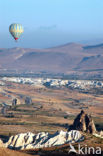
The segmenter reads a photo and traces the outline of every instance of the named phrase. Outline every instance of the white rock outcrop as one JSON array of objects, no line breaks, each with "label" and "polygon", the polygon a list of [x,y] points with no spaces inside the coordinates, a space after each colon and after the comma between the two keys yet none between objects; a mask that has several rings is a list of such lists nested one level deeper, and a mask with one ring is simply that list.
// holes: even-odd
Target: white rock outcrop
[{"label": "white rock outcrop", "polygon": [[100,133],[95,133],[94,136],[98,137],[103,139],[103,131],[98,132]]},{"label": "white rock outcrop", "polygon": [[0,148],[3,147],[5,147],[5,145],[1,139],[0,140]]},{"label": "white rock outcrop", "polygon": [[[77,89],[87,90],[93,88],[103,88],[103,81],[89,80],[65,80],[59,79],[43,78],[32,78],[16,77],[2,77],[4,78],[0,78],[0,83],[1,85],[5,85],[4,82],[4,81],[11,82],[19,83],[24,84],[29,84],[40,87],[43,87],[47,85],[47,86],[52,87],[63,87],[61,86],[69,87]],[[2,81],[3,79],[3,83]],[[45,83],[46,85],[44,85]]]},{"label": "white rock outcrop", "polygon": [[6,147],[11,148],[23,150],[24,149],[32,149],[48,147],[57,146],[62,145],[68,143],[72,143],[84,140],[84,138],[79,131],[75,130],[70,130],[72,131],[66,132],[63,131],[57,132],[54,134],[50,134],[46,132],[41,132],[37,134],[29,133],[31,132],[18,134],[14,136],[12,136],[10,137],[8,142],[5,145]]}]

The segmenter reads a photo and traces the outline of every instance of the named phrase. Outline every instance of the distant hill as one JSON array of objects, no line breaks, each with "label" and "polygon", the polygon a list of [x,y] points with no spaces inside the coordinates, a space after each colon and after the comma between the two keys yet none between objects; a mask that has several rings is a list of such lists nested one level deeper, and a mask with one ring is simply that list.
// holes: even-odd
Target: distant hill
[{"label": "distant hill", "polygon": [[96,71],[102,70],[103,64],[103,44],[91,46],[74,43],[69,43],[67,44],[51,48],[45,49],[34,49],[18,48],[4,49],[0,49],[0,69],[3,70],[14,70],[23,72],[26,71],[39,72],[46,71],[44,72],[59,73],[78,72],[82,71],[82,72],[91,70],[98,72]]}]

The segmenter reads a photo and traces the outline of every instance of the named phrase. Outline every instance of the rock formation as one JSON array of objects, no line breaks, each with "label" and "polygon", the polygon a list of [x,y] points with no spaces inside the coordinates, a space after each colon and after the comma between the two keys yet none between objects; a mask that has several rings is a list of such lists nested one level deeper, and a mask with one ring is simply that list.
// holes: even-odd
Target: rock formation
[{"label": "rock formation", "polygon": [[28,132],[29,133],[24,133],[18,134],[14,136],[11,136],[8,141],[4,144],[4,146],[9,148],[12,149],[16,149],[20,150],[27,149],[34,149],[39,148],[50,147],[62,145],[71,142],[69,143],[73,143],[84,140],[84,138],[79,131],[75,130],[71,130],[70,132],[60,131],[55,132],[57,133],[52,134],[46,133],[48,132],[41,132],[37,134],[35,134]]},{"label": "rock formation", "polygon": [[85,132],[92,133],[92,134],[96,132],[96,128],[93,120],[91,116],[91,115],[86,114],[83,110],[82,110],[79,115],[78,114],[74,121],[72,128],[73,129],[74,129]]},{"label": "rock formation", "polygon": [[99,132],[92,134],[95,136],[103,139],[103,131],[101,131]]},{"label": "rock formation", "polygon": [[0,148],[2,147],[6,147],[5,146],[2,140],[0,138]]}]

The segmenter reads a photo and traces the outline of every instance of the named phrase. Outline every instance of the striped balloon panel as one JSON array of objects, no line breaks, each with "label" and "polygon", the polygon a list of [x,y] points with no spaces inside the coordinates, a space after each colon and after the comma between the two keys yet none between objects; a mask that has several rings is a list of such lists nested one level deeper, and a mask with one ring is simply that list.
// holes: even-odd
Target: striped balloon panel
[{"label": "striped balloon panel", "polygon": [[9,30],[11,34],[14,38],[19,38],[20,36],[24,31],[24,30],[21,24],[11,24],[9,28]]},{"label": "striped balloon panel", "polygon": [[12,32],[12,36],[15,38],[19,38],[21,35],[21,33],[17,32]]}]

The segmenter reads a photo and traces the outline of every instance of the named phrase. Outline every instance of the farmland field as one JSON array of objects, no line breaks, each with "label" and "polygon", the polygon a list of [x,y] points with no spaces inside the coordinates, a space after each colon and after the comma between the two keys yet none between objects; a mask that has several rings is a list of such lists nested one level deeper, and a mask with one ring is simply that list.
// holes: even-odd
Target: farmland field
[{"label": "farmland field", "polygon": [[[5,82],[5,85],[1,86],[0,87],[0,107],[1,111],[0,116],[0,124],[1,134],[4,135],[10,135],[29,131],[35,133],[35,132],[46,131],[52,133],[53,133],[58,130],[67,130],[68,126],[72,123],[77,114],[79,113],[81,109],[83,109],[88,113],[92,115],[96,124],[98,129],[103,129],[103,95],[99,94],[97,96],[92,92],[85,93],[78,90],[66,88],[66,87],[57,88],[37,87],[33,85],[27,84],[22,84],[10,82]],[[6,112],[8,114],[12,113],[14,117],[9,117],[5,116],[2,112],[2,109],[4,106],[5,103],[9,107]],[[28,97],[27,96],[31,97],[32,101],[32,104],[25,104],[25,97]],[[17,103],[16,108],[12,107],[12,101],[15,97],[17,99]]]}]

